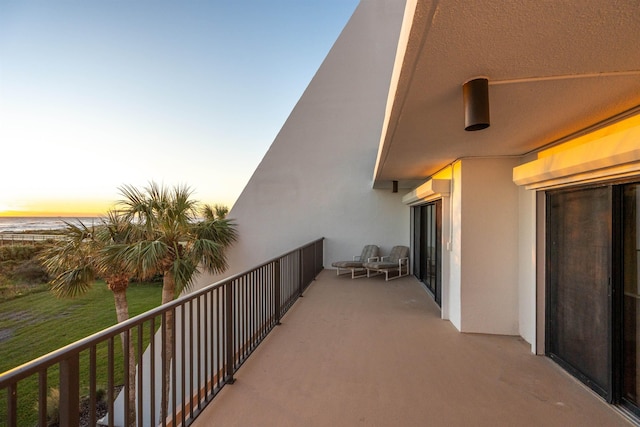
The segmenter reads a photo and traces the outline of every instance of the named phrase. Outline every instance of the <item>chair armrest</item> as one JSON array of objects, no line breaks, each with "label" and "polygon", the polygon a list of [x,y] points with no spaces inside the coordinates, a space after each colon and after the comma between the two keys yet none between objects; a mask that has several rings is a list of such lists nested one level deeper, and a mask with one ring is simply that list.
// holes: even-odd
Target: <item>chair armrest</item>
[{"label": "chair armrest", "polygon": [[390,256],[382,256],[380,259],[380,261],[384,261],[386,257],[387,258],[390,258]]},{"label": "chair armrest", "polygon": [[378,261],[379,259],[379,257],[375,256],[377,257],[371,257],[367,259],[367,262]]},{"label": "chair armrest", "polygon": [[361,261],[361,255],[355,255],[357,256],[353,256],[353,261]]},{"label": "chair armrest", "polygon": [[405,260],[407,265],[408,265],[409,258],[407,257],[402,257],[404,258],[399,258],[398,263],[399,261],[399,266],[405,265]]}]

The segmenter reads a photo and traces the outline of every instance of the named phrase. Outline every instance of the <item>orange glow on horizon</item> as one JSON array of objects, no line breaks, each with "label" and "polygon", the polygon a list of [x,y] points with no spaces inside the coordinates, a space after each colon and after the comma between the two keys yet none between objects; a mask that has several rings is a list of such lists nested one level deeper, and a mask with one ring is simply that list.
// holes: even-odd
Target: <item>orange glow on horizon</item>
[{"label": "orange glow on horizon", "polygon": [[[100,217],[105,215],[107,211],[116,207],[117,201],[79,200],[48,200],[21,204],[17,206],[9,206],[0,204],[0,217]],[[232,209],[233,203],[221,203]],[[214,204],[222,202],[200,202],[203,203]]]},{"label": "orange glow on horizon", "polygon": [[67,217],[100,217],[104,213],[88,212],[83,212],[67,211],[59,212],[37,211],[0,211],[0,217]]},{"label": "orange glow on horizon", "polygon": [[19,206],[4,207],[0,205],[0,217],[98,217],[104,215],[109,209],[113,207],[113,203],[97,201],[59,200],[45,201],[30,203]]}]

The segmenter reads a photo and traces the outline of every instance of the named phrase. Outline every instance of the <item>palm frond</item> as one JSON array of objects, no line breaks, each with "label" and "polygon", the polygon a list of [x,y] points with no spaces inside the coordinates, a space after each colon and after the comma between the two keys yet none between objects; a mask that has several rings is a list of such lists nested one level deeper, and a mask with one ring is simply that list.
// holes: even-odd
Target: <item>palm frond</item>
[{"label": "palm frond", "polygon": [[230,245],[236,241],[238,236],[237,228],[233,220],[229,219],[217,219],[213,220],[205,220],[194,224],[193,230],[197,238],[213,240],[221,244],[226,247]]},{"label": "palm frond", "polygon": [[192,243],[192,259],[197,262],[201,263],[205,270],[211,273],[220,273],[227,269],[228,265],[226,255],[225,246],[222,244],[210,239],[198,239]]},{"label": "palm frond", "polygon": [[95,264],[93,254],[98,245],[93,238],[93,229],[89,229],[85,224],[78,220],[77,224],[65,221],[65,227],[62,232],[64,237],[42,251],[39,258],[45,268],[52,276],[56,276],[73,269],[80,268],[90,268],[95,269]]},{"label": "palm frond", "polygon": [[216,214],[213,206],[212,206],[208,204],[204,204],[202,208],[200,213],[202,217],[205,221],[211,221],[216,219]]},{"label": "palm frond", "polygon": [[125,197],[116,204],[120,207],[120,212],[128,222],[144,227],[148,233],[152,233],[154,228],[154,207],[150,202],[145,192],[131,185],[124,185],[119,188],[120,194]]},{"label": "palm frond", "polygon": [[85,265],[77,268],[66,270],[57,275],[51,282],[51,291],[58,297],[68,297],[73,298],[85,293],[90,289],[92,283],[95,279],[95,271],[89,266]]},{"label": "palm frond", "polygon": [[154,275],[157,272],[161,272],[170,265],[171,249],[165,242],[159,240],[155,240],[150,242],[141,242],[137,245],[139,264],[143,272],[147,272]]},{"label": "palm frond", "polygon": [[184,289],[188,289],[192,282],[197,271],[197,263],[192,262],[192,260],[185,258],[177,258],[173,263],[171,270],[173,274],[175,282],[176,288],[176,296],[180,294]]},{"label": "palm frond", "polygon": [[225,219],[230,210],[227,206],[220,204],[208,205],[210,204],[206,204],[202,206],[200,213],[201,217],[206,221],[212,221],[217,219],[220,220]]}]

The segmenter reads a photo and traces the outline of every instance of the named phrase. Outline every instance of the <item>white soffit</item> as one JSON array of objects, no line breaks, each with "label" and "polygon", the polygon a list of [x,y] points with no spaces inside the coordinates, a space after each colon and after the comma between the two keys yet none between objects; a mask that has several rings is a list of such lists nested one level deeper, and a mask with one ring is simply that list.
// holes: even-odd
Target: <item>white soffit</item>
[{"label": "white soffit", "polygon": [[413,205],[444,197],[449,196],[450,192],[450,179],[431,179],[404,196],[402,200],[404,204]]},{"label": "white soffit", "polygon": [[[640,106],[640,8],[638,0],[505,1],[501,0],[419,0],[416,5],[411,26],[404,24],[410,31],[400,72],[394,69],[393,104],[387,116],[374,176],[374,188],[382,188],[394,179],[402,185],[409,180],[424,180],[457,159],[468,157],[518,156],[535,152],[543,147]],[[464,130],[463,82],[477,76],[489,76],[491,126],[483,131],[469,132]]]},{"label": "white soffit", "polygon": [[385,146],[385,137],[387,133],[392,110],[394,104],[400,76],[409,40],[410,33],[414,19],[415,9],[416,11],[417,0],[408,0],[405,6],[405,11],[400,32],[399,40],[393,69],[390,84],[383,125],[374,172],[374,181],[379,165],[383,162],[386,155]]},{"label": "white soffit", "polygon": [[589,182],[607,179],[621,178],[640,174],[640,127],[634,127],[558,153],[547,156],[514,168],[513,173],[513,180],[518,186],[523,186],[527,189],[543,189],[584,182]]}]

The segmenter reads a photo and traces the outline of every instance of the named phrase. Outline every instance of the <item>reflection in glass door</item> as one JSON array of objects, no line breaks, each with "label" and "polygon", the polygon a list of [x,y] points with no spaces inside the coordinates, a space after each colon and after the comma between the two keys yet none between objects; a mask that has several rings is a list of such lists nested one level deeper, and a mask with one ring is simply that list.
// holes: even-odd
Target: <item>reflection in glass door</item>
[{"label": "reflection in glass door", "polygon": [[431,203],[413,208],[414,234],[414,254],[413,252],[414,266],[413,273],[427,288],[434,298],[437,304],[441,305],[441,250],[442,216],[442,201],[438,200]]}]

